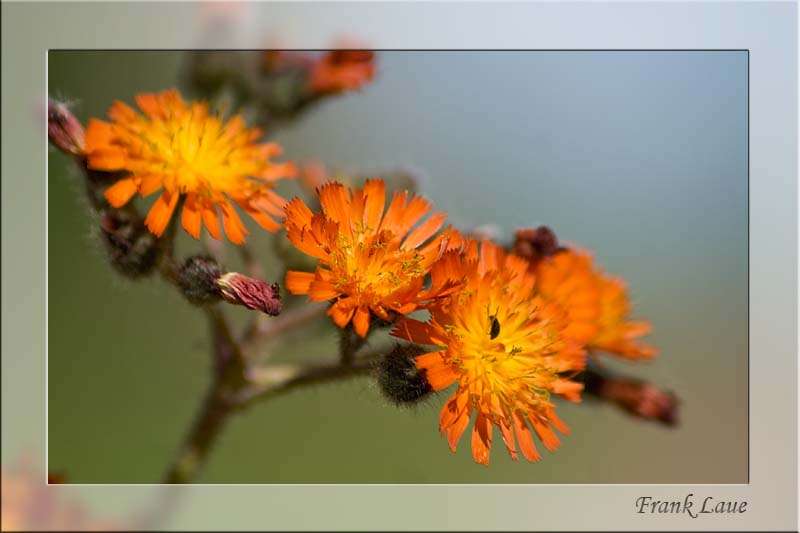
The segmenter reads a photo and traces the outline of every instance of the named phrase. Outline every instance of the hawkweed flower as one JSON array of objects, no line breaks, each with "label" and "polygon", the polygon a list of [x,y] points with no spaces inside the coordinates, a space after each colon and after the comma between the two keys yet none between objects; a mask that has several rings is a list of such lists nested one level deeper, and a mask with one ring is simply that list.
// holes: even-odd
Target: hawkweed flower
[{"label": "hawkweed flower", "polygon": [[271,75],[293,73],[299,73],[305,80],[307,90],[315,97],[337,94],[357,90],[374,80],[376,68],[374,52],[370,50],[348,49],[332,49],[321,54],[315,54],[278,50],[268,50],[263,55],[262,65],[264,72]]},{"label": "hawkweed flower", "polygon": [[430,203],[422,197],[410,195],[407,191],[394,193],[389,206],[385,209],[386,198],[385,183],[381,180],[368,180],[362,188],[352,191],[340,183],[330,182],[317,189],[321,213],[315,213],[298,197],[287,204],[285,224],[289,241],[302,252],[318,260],[315,272],[287,271],[286,286],[292,294],[307,294],[312,301],[334,301],[328,312],[337,326],[344,328],[351,323],[358,336],[367,337],[372,314],[385,321],[392,321],[395,315],[413,312],[422,300],[442,294],[453,287],[435,286],[424,290],[425,275],[444,250],[444,233],[432,238],[447,218],[444,213],[435,213],[413,228],[431,209]]},{"label": "hawkweed flower", "polygon": [[639,338],[649,333],[651,329],[650,323],[646,321],[634,321],[629,318],[632,308],[624,280],[610,276],[597,267],[591,254],[576,248],[563,249],[535,264],[534,270],[537,280],[537,290],[546,299],[556,303],[564,309],[571,321],[566,331],[572,338],[587,345],[590,350],[604,351],[629,359],[646,359],[654,356],[658,353],[655,348],[639,341]]},{"label": "hawkweed flower", "polygon": [[125,205],[137,192],[143,197],[164,189],[146,216],[145,224],[152,233],[159,237],[164,232],[181,197],[185,198],[181,215],[182,227],[195,238],[199,238],[203,225],[215,240],[221,237],[219,215],[228,240],[239,245],[244,242],[247,231],[233,204],[237,205],[265,229],[274,233],[281,226],[275,219],[281,216],[285,201],[272,190],[272,183],[281,178],[294,176],[294,167],[289,163],[275,163],[269,159],[280,154],[281,148],[275,143],[259,144],[260,130],[247,128],[242,118],[237,116],[226,122],[211,113],[205,102],[186,103],[175,89],[155,94],[138,94],[136,101],[143,114],[117,100],[108,111],[109,122],[91,119],[86,130],[86,155],[89,167],[96,170],[122,172],[124,176],[105,191],[106,200],[114,207]]},{"label": "hawkweed flower", "polygon": [[374,53],[369,50],[340,49],[327,52],[312,64],[309,82],[312,92],[322,94],[333,94],[357,90],[372,81],[375,73],[375,64]]},{"label": "hawkweed flower", "polygon": [[534,432],[548,450],[555,450],[560,442],[553,428],[566,435],[568,428],[556,415],[552,395],[560,395],[572,401],[579,401],[582,385],[569,378],[585,365],[585,353],[580,346],[565,336],[563,315],[557,306],[549,305],[534,292],[535,280],[525,259],[510,254],[488,241],[468,241],[463,252],[449,251],[431,270],[433,280],[454,279],[465,281],[460,290],[429,305],[430,319],[426,322],[406,317],[400,320],[392,330],[394,336],[419,344],[434,346],[433,350],[416,357],[416,366],[423,370],[433,390],[438,391],[457,383],[457,390],[445,404],[440,415],[440,430],[446,437],[452,452],[469,423],[472,413],[476,413],[471,441],[473,458],[477,463],[488,464],[494,426],[498,427],[507,450],[513,459],[518,459],[517,442],[524,457],[532,462],[541,459],[533,440]]}]

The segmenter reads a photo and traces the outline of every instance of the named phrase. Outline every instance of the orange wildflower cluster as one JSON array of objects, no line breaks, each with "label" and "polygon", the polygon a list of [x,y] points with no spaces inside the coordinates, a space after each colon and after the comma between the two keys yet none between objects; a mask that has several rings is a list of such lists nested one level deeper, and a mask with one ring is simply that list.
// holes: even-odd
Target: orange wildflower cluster
[{"label": "orange wildflower cluster", "polygon": [[575,402],[580,399],[581,384],[570,380],[568,376],[582,370],[585,361],[583,348],[563,335],[566,323],[560,309],[535,293],[535,280],[525,259],[505,253],[500,247],[487,241],[467,241],[464,252],[450,253],[432,268],[431,277],[435,280],[463,280],[460,290],[427,306],[431,317],[427,323],[406,317],[395,326],[391,334],[415,343],[436,346],[436,350],[421,355],[416,359],[418,368],[424,369],[433,390],[441,390],[457,382],[457,390],[445,404],[440,416],[440,427],[453,452],[474,411],[476,416],[471,438],[473,458],[479,463],[488,464],[492,438],[492,426],[497,426],[510,456],[517,458],[516,441],[524,457],[530,461],[537,461],[541,458],[534,444],[532,428],[549,451],[558,448],[559,439],[552,428],[567,434],[568,427],[556,416],[550,394],[557,394]]},{"label": "orange wildflower cluster", "polygon": [[[628,321],[630,305],[622,282],[601,272],[587,252],[560,247],[550,229],[538,229],[528,244],[517,242],[513,248],[524,255],[511,254],[488,240],[468,239],[449,227],[437,235],[446,215],[437,212],[412,231],[412,227],[431,209],[424,199],[397,192],[385,212],[385,186],[381,180],[369,180],[363,188],[352,192],[341,183],[330,182],[317,188],[321,212],[315,213],[300,199],[291,200],[286,209],[287,238],[300,250],[318,260],[315,272],[288,271],[285,285],[293,294],[307,294],[313,301],[331,301],[329,314],[342,329],[350,324],[362,338],[368,334],[371,314],[393,324],[392,335],[415,344],[429,346],[413,359],[434,391],[458,385],[440,413],[440,428],[453,451],[473,417],[474,421],[471,440],[473,459],[488,464],[494,426],[498,428],[509,454],[517,460],[519,450],[530,462],[541,459],[533,439],[535,434],[549,451],[558,448],[560,441],[554,429],[565,435],[569,428],[555,415],[554,395],[578,402],[584,385],[573,378],[585,368],[587,350],[605,350],[631,359],[651,357],[656,351],[636,340],[649,330],[648,323]],[[430,314],[426,322],[406,315],[421,308]]]},{"label": "orange wildflower cluster", "polygon": [[307,294],[312,301],[334,301],[328,313],[339,327],[345,327],[352,322],[354,330],[363,338],[369,331],[371,314],[389,322],[393,315],[411,313],[424,301],[445,293],[450,286],[423,288],[425,277],[433,264],[441,255],[445,245],[444,234],[431,238],[444,224],[444,213],[435,213],[412,229],[432,208],[427,199],[404,192],[395,192],[387,209],[385,183],[381,180],[368,180],[363,187],[352,192],[341,183],[330,182],[318,188],[321,213],[315,213],[298,197],[287,204],[285,225],[288,238],[298,249],[319,261],[315,272],[288,271],[286,278],[286,288],[294,294]]},{"label": "orange wildflower cluster", "polygon": [[121,172],[123,177],[105,191],[105,197],[114,208],[124,206],[137,192],[143,197],[164,189],[150,210],[144,224],[158,237],[165,231],[180,198],[184,198],[181,219],[184,230],[198,239],[203,225],[215,240],[221,237],[219,219],[229,240],[237,244],[244,242],[247,231],[233,204],[237,205],[266,230],[274,233],[281,225],[275,220],[281,217],[285,201],[273,191],[272,185],[277,179],[295,176],[295,169],[291,163],[276,163],[269,160],[281,153],[281,147],[274,143],[258,144],[261,133],[258,129],[247,128],[242,118],[237,116],[226,122],[209,112],[208,104],[202,102],[186,103],[175,89],[155,94],[138,94],[135,100],[143,115],[120,101],[115,102],[108,112],[109,122],[93,119],[87,124],[85,153],[89,167],[96,170]]}]

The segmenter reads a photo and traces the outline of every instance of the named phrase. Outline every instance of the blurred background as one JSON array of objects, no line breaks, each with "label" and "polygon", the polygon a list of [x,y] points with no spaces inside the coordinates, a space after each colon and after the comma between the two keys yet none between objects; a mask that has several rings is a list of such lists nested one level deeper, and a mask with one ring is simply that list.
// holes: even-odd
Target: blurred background
[{"label": "blurred background", "polygon": [[[746,52],[379,52],[377,80],[362,91],[326,102],[274,136],[292,160],[318,159],[331,166],[368,171],[407,167],[422,175],[420,189],[460,227],[495,224],[508,239],[515,228],[547,223],[564,240],[590,248],[604,268],[627,279],[638,316],[652,321],[654,332],[648,340],[661,349],[661,357],[649,363],[629,364],[604,359],[611,368],[656,382],[681,397],[680,426],[671,429],[636,420],[605,404],[560,405],[558,410],[573,430],[559,450],[535,464],[512,462],[497,441],[489,468],[472,463],[467,437],[453,456],[436,430],[443,395],[413,409],[398,409],[385,402],[370,379],[303,389],[254,407],[231,421],[198,482],[219,483],[741,483],[747,482],[747,60]],[[109,268],[84,200],[80,175],[64,155],[50,151],[48,180],[49,354],[49,469],[76,483],[156,483],[180,443],[208,382],[209,358],[204,316],[158,279],[129,283]],[[184,54],[176,52],[50,52],[48,75],[50,95],[72,102],[80,120],[102,116],[115,98],[131,103],[134,94],[176,86]],[[309,330],[268,347],[275,361],[335,357],[336,332],[324,319]],[[250,239],[269,277],[278,274],[269,237],[253,230]],[[178,241],[184,254],[197,246],[183,233]],[[282,185],[284,195],[297,194],[296,184]],[[246,314],[232,312],[241,323]]]}]

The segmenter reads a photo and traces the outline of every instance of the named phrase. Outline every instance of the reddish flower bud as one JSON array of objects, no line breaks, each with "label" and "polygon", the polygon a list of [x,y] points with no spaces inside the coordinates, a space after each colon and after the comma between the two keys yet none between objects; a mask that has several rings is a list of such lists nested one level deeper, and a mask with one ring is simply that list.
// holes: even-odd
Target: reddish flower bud
[{"label": "reddish flower bud", "polygon": [[48,136],[50,141],[63,152],[74,155],[80,155],[84,153],[85,142],[84,129],[82,125],[65,104],[50,99],[48,102]]},{"label": "reddish flower bud", "polygon": [[646,419],[661,422],[669,426],[675,426],[678,421],[678,398],[671,392],[662,390],[650,383],[632,378],[609,376],[590,369],[584,373],[585,390],[588,395],[614,403],[630,414]]},{"label": "reddish flower bud", "polygon": [[552,255],[559,250],[559,246],[557,238],[554,232],[548,226],[540,226],[535,229],[528,228],[519,230],[515,232],[515,241],[512,248],[512,253],[528,259],[532,262],[535,262]]},{"label": "reddish flower bud", "polygon": [[269,284],[261,280],[251,278],[237,272],[230,272],[220,277],[216,283],[224,299],[230,303],[237,305],[242,305],[250,309],[260,311],[272,316],[276,316],[281,312],[282,306],[278,283]]}]

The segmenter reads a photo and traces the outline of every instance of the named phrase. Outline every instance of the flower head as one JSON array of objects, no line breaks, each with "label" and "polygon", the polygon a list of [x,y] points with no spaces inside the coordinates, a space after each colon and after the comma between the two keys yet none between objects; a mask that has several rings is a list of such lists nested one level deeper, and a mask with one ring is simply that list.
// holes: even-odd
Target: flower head
[{"label": "flower head", "polygon": [[272,190],[271,183],[281,178],[294,176],[294,167],[288,163],[273,163],[270,158],[279,155],[282,149],[275,143],[257,144],[262,132],[246,127],[242,118],[237,116],[226,122],[209,112],[208,105],[202,102],[186,103],[175,89],[156,94],[140,94],[135,98],[144,115],[117,100],[108,111],[110,122],[92,119],[87,128],[85,150],[89,167],[98,170],[120,172],[123,177],[105,191],[106,198],[113,207],[123,206],[137,193],[146,196],[164,189],[150,210],[145,222],[149,230],[158,237],[164,232],[181,197],[185,198],[181,219],[184,229],[195,238],[199,238],[203,224],[213,238],[220,238],[219,214],[226,234],[231,242],[241,244],[247,232],[233,204],[237,204],[262,227],[274,233],[280,226],[273,217],[280,217],[285,201]]},{"label": "flower head", "polygon": [[453,287],[437,286],[424,289],[425,277],[431,266],[441,255],[445,242],[442,234],[432,239],[445,220],[445,213],[435,213],[414,228],[432,207],[423,197],[410,195],[407,191],[394,193],[387,209],[385,186],[383,180],[368,180],[363,188],[352,191],[340,183],[330,182],[317,189],[322,212],[315,213],[299,198],[293,199],[286,207],[286,226],[288,238],[296,248],[318,260],[315,272],[287,271],[286,286],[292,294],[306,294],[314,301],[334,300],[328,313],[339,327],[345,327],[352,322],[355,331],[364,338],[368,333],[371,314],[389,322],[395,313],[404,314],[414,311],[423,300],[445,292]]},{"label": "flower head", "polygon": [[356,90],[373,80],[375,69],[374,53],[369,50],[341,49],[329,51],[314,62],[311,70],[310,85],[312,91],[322,94],[331,93],[337,93]]},{"label": "flower head", "polygon": [[458,387],[441,412],[440,427],[453,452],[474,411],[476,415],[471,441],[473,457],[477,463],[488,464],[494,426],[498,427],[510,455],[517,460],[517,441],[525,459],[536,462],[540,457],[533,440],[533,431],[548,449],[553,450],[560,444],[553,427],[566,434],[569,428],[556,416],[550,395],[557,394],[574,401],[579,401],[582,384],[570,380],[569,375],[583,369],[585,356],[581,347],[563,335],[564,317],[557,306],[549,305],[534,292],[535,280],[525,259],[505,253],[501,248],[489,242],[467,241],[463,252],[450,251],[431,269],[433,283],[443,284],[447,280],[464,280],[460,290],[428,306],[431,316],[427,323],[407,317],[398,322],[391,334],[418,344],[431,345],[437,348],[416,358],[417,367],[426,371],[426,377],[434,390],[441,390],[455,383]]},{"label": "flower head", "polygon": [[624,281],[608,275],[595,265],[593,258],[588,252],[573,248],[561,250],[535,264],[534,271],[537,278],[537,290],[544,298],[561,306],[569,316],[570,323],[566,331],[572,338],[587,345],[589,349],[605,351],[630,359],[646,359],[657,355],[656,349],[639,341],[639,337],[646,335],[651,329],[649,322],[629,320],[631,305]]}]

